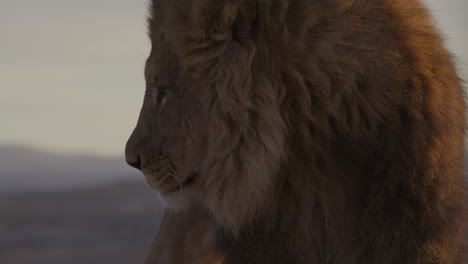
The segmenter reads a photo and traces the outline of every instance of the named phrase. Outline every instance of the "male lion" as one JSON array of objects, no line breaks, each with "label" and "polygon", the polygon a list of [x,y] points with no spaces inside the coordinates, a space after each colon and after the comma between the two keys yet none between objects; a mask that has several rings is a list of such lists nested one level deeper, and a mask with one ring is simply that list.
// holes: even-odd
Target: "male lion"
[{"label": "male lion", "polygon": [[[451,59],[422,4],[417,0],[153,0],[149,25],[152,50],[146,65],[146,95],[138,123],[127,145],[126,154],[128,163],[142,171],[151,187],[158,191],[169,207],[178,210],[206,210],[216,232],[212,250],[221,250],[225,263],[327,263],[331,264],[404,263],[460,264],[463,260],[463,194],[462,160],[465,123],[463,91]],[[169,224],[179,225],[176,220],[168,220]]]}]

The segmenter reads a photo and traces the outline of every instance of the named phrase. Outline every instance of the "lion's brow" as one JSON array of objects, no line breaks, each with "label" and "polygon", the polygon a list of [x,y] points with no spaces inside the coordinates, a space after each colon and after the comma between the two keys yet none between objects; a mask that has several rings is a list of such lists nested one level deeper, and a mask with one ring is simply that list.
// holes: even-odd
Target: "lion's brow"
[{"label": "lion's brow", "polygon": [[144,76],[147,83],[151,83],[154,82],[155,76],[154,78],[154,74],[153,67],[151,65],[152,55],[150,55],[146,61],[144,71]]}]

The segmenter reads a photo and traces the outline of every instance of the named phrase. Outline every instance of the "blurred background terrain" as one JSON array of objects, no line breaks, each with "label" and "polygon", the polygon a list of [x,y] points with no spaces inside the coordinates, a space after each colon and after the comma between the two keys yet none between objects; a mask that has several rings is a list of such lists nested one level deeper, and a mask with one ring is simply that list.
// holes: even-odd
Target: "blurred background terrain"
[{"label": "blurred background terrain", "polygon": [[[148,188],[139,172],[126,166],[123,155],[125,143],[135,125],[144,93],[143,66],[150,47],[146,36],[145,17],[148,0],[46,0],[36,1],[0,0],[0,264],[110,263],[117,264],[142,263],[153,237],[157,230],[163,209],[155,193]],[[443,30],[448,49],[453,52],[461,76],[468,80],[468,16],[468,0],[425,0],[433,12],[436,24]]]},{"label": "blurred background terrain", "polygon": [[89,155],[75,155],[46,152],[31,148],[16,146],[0,146],[0,264],[41,263],[53,264],[112,263],[142,263],[157,229],[163,209],[159,203],[156,194],[146,186],[141,175],[127,168],[122,158],[105,158]]}]

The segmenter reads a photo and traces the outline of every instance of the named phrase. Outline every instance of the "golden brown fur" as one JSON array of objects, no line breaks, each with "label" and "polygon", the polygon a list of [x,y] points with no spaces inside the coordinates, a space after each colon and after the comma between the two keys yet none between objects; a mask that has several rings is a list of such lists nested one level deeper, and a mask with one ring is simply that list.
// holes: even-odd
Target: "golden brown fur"
[{"label": "golden brown fur", "polygon": [[193,203],[206,207],[217,222],[218,244],[225,251],[226,263],[447,263],[462,264],[464,194],[462,164],[465,117],[464,93],[450,58],[424,7],[416,0],[154,0],[150,22],[150,33],[153,49],[147,64],[147,96],[138,125],[127,147],[127,159],[133,166],[141,167],[146,177],[171,205],[187,208]]}]

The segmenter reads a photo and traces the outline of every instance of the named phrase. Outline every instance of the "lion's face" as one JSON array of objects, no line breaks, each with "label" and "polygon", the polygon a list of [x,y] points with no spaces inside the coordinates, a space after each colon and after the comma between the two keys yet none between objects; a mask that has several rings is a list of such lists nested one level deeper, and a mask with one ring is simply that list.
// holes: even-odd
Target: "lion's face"
[{"label": "lion's face", "polygon": [[201,166],[206,155],[206,122],[203,108],[187,87],[183,80],[179,76],[177,59],[170,49],[168,45],[161,41],[156,40],[150,56],[147,61],[145,70],[146,90],[143,104],[138,123],[127,144],[126,151],[127,162],[142,171],[148,184],[155,190],[159,192],[164,201],[171,207],[186,207],[193,203],[199,190]]},{"label": "lion's face", "polygon": [[[261,41],[255,37],[255,25],[258,21],[255,0],[248,4],[235,3],[219,5],[217,0],[197,1],[186,0],[180,1],[153,1],[152,15],[149,22],[152,51],[146,66],[146,95],[138,123],[127,145],[126,156],[129,164],[141,169],[149,184],[173,207],[185,207],[198,203],[210,210],[219,223],[234,228],[249,220],[259,212],[271,191],[286,151],[286,128],[281,107],[281,74],[275,66],[277,62],[271,54],[274,50],[257,48]],[[270,46],[268,40],[263,40],[265,46]]]}]

